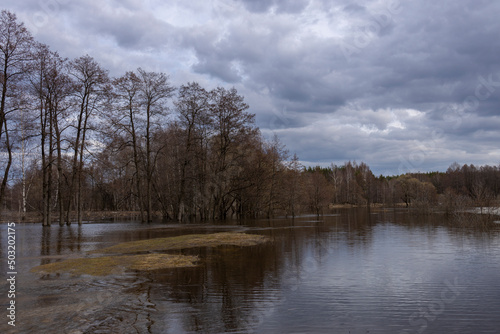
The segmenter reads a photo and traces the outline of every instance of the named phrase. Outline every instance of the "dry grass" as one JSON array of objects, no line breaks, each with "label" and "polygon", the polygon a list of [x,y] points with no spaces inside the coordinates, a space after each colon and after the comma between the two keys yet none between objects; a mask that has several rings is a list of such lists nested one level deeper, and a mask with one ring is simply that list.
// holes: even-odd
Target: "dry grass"
[{"label": "dry grass", "polygon": [[158,251],[176,250],[200,247],[214,247],[222,245],[251,246],[266,242],[268,238],[263,236],[240,233],[224,232],[225,233],[184,235],[176,237],[151,239],[122,243],[114,246],[91,252],[105,254],[135,254],[133,255],[108,256],[89,258],[70,259],[58,262],[42,265],[32,268],[32,272],[46,274],[67,272],[73,275],[85,275],[102,276],[120,273],[127,269],[143,271],[169,268],[190,267],[195,266],[199,260],[198,256],[192,256],[165,254],[144,254],[136,255],[140,253]]},{"label": "dry grass", "polygon": [[121,273],[126,269],[144,271],[171,268],[190,267],[197,265],[195,263],[200,259],[196,256],[175,255],[167,254],[145,254],[143,255],[109,256],[93,258],[88,258],[70,259],[63,261],[33,267],[31,271],[43,274],[62,273],[68,272],[73,275],[81,275],[83,274],[97,276],[102,276]]},{"label": "dry grass", "polygon": [[264,236],[230,232],[222,232],[224,233],[204,234],[198,234],[186,235],[174,237],[149,239],[122,243],[104,249],[93,251],[93,253],[114,254],[126,254],[142,252],[159,251],[175,250],[202,247],[216,247],[222,245],[245,246],[252,246],[263,243],[270,240]]}]

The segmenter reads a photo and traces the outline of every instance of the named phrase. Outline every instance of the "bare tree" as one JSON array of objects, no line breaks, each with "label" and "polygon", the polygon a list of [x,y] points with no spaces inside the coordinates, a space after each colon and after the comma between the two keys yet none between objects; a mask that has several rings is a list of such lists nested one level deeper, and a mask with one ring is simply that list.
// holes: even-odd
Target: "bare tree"
[{"label": "bare tree", "polygon": [[165,73],[148,72],[138,68],[138,75],[140,83],[139,89],[141,105],[144,111],[145,121],[145,133],[144,137],[146,142],[145,161],[146,199],[145,197],[146,216],[147,222],[152,221],[152,201],[153,179],[154,169],[156,157],[152,149],[153,130],[155,118],[164,115],[168,109],[166,104],[168,99],[172,96],[175,89],[169,82],[169,78]]},{"label": "bare tree", "polygon": [[[75,208],[77,212],[77,220],[80,225],[82,222],[82,197],[83,159],[87,141],[86,143],[91,118],[103,105],[107,97],[109,78],[106,70],[102,69],[98,63],[91,57],[87,55],[70,62],[68,68],[69,73],[75,85],[74,101],[77,112],[76,117],[76,123],[74,126],[75,135],[72,143],[73,151],[72,171],[69,188],[69,194],[75,194]],[[66,207],[67,211],[66,216],[66,224],[70,225],[71,196],[68,196]]]},{"label": "bare tree", "polygon": [[[30,91],[33,98],[33,109],[38,110],[39,130],[41,156],[42,180],[42,220],[44,225],[50,225],[53,192],[54,188],[58,210],[58,218],[60,226],[64,224],[64,188],[62,135],[67,126],[64,121],[67,115],[68,103],[68,98],[73,87],[65,71],[66,60],[60,57],[57,53],[50,51],[46,45],[37,43],[34,49],[34,59],[31,64],[29,79],[30,85]],[[57,165],[57,182],[53,182],[53,167]]]},{"label": "bare tree", "polygon": [[237,198],[233,197],[235,189],[234,185],[231,181],[231,176],[236,174],[238,167],[238,161],[241,161],[242,156],[238,148],[238,143],[243,143],[247,141],[258,134],[253,126],[255,115],[245,112],[249,107],[244,101],[243,97],[238,94],[235,88],[227,90],[220,86],[211,92],[212,96],[212,101],[210,114],[213,121],[214,133],[212,140],[212,150],[213,154],[211,160],[212,179],[211,184],[213,189],[212,218],[225,219],[229,210]]},{"label": "bare tree", "polygon": [[266,197],[267,205],[267,217],[271,217],[278,206],[283,202],[282,199],[281,190],[284,182],[283,178],[286,167],[284,164],[288,157],[288,152],[285,147],[280,141],[277,135],[275,134],[270,142],[265,144],[266,154],[269,158],[269,189]]},{"label": "bare tree", "polygon": [[9,175],[9,171],[12,164],[12,144],[9,135],[9,114],[13,113],[19,107],[11,100],[15,100],[17,92],[20,86],[20,79],[24,74],[26,70],[26,65],[31,59],[31,54],[30,49],[33,43],[33,39],[31,35],[24,26],[24,24],[17,21],[16,15],[10,12],[3,10],[0,14],[0,82],[1,86],[0,109],[0,144],[5,147],[7,158],[7,162],[4,167],[2,180],[0,186],[0,210],[4,197]]},{"label": "bare tree", "polygon": [[54,148],[50,147],[50,164],[53,165],[53,150],[57,152],[56,164],[57,168],[57,188],[56,192],[58,212],[58,220],[60,225],[64,225],[64,198],[71,195],[64,191],[65,179],[63,161],[63,149],[62,145],[63,139],[63,133],[69,126],[65,121],[69,106],[68,98],[73,92],[74,87],[69,77],[65,71],[66,59],[61,58],[56,52],[49,52],[44,75],[45,99],[46,106],[50,119],[50,140],[53,144]]},{"label": "bare tree", "polygon": [[168,109],[167,104],[168,100],[173,94],[174,88],[170,85],[168,75],[161,73],[147,72],[139,68],[136,72],[128,72],[123,76],[113,81],[114,99],[114,111],[109,119],[112,125],[111,130],[114,138],[119,140],[122,149],[131,148],[133,165],[135,169],[134,178],[138,204],[142,222],[148,222],[152,220],[153,202],[153,183],[158,150],[163,149],[165,142],[158,145],[153,145],[155,129],[160,128]]},{"label": "bare tree", "polygon": [[116,99],[116,108],[115,112],[111,114],[111,130],[118,136],[114,138],[123,138],[124,146],[131,146],[133,154],[133,163],[135,167],[135,183],[137,194],[139,209],[141,217],[141,221],[145,222],[143,198],[142,193],[142,171],[140,155],[140,143],[139,132],[137,128],[138,119],[141,111],[139,97],[141,82],[138,76],[133,72],[128,72],[123,76],[113,81],[114,92]]},{"label": "bare tree", "polygon": [[285,209],[286,215],[291,214],[292,217],[295,217],[300,211],[300,199],[303,195],[303,184],[301,174],[304,167],[300,163],[298,156],[295,153],[293,157],[289,163],[286,170],[285,178],[285,182],[282,195],[285,201]]},{"label": "bare tree", "polygon": [[[180,178],[177,201],[175,208],[174,216],[180,221],[184,219],[187,208],[186,204],[188,188],[198,188],[198,194],[191,193],[191,198],[204,197],[199,195],[205,193],[205,186],[204,178],[197,175],[196,169],[201,167],[201,172],[203,172],[204,158],[200,153],[203,149],[203,143],[206,139],[205,129],[210,124],[209,111],[210,93],[197,83],[189,83],[180,87],[178,98],[175,104],[176,109],[179,115],[179,123],[183,130],[184,143],[183,148],[183,157],[180,163]],[[195,203],[191,203],[189,216],[196,215],[195,208]]]},{"label": "bare tree", "polygon": [[308,174],[308,184],[306,189],[306,193],[308,204],[312,212],[313,212],[318,216],[323,213],[324,208],[328,206],[332,197],[332,186],[328,183],[326,178],[324,174],[318,166],[313,172]]},{"label": "bare tree", "polygon": [[[48,46],[38,43],[34,51],[35,60],[31,65],[31,69],[30,84],[32,93],[35,102],[33,107],[39,111],[38,121],[39,121],[41,159],[42,181],[42,222],[43,226],[50,225],[51,221],[50,212],[51,187],[50,186],[52,166],[52,160],[47,156],[52,155],[52,149],[51,140],[52,136],[51,132],[52,130],[49,111],[46,100],[47,96],[45,82],[44,78],[47,71],[49,54]],[[49,152],[47,155],[47,147]],[[46,144],[50,141],[49,145]]]},{"label": "bare tree", "polygon": [[373,188],[375,180],[374,176],[369,167],[366,163],[362,162],[356,168],[357,183],[362,191],[362,196],[366,202],[368,207],[373,201],[374,193],[375,193]]},{"label": "bare tree", "polygon": [[437,199],[437,195],[436,188],[429,182],[423,182],[419,180],[411,175],[404,175],[399,177],[395,180],[397,196],[404,202],[407,208],[413,206],[417,208],[426,213],[430,207],[436,203]]}]

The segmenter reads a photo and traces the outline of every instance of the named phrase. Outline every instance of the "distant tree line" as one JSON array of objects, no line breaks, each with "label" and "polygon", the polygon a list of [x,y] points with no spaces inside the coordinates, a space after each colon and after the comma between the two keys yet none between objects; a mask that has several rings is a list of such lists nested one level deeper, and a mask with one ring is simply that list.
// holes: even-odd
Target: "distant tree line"
[{"label": "distant tree line", "polygon": [[178,221],[255,217],[292,216],[307,212],[322,214],[336,204],[349,205],[393,205],[401,203],[406,207],[426,208],[440,204],[448,210],[464,205],[487,206],[497,199],[500,191],[500,167],[463,165],[454,164],[445,172],[409,174],[395,177],[375,176],[365,163],[348,162],[340,166],[304,168],[296,155],[291,156],[277,137],[265,141],[255,123],[255,115],[248,112],[249,107],[236,89],[219,87],[209,90],[194,82],[174,88],[165,73],[149,72],[140,68],[113,79],[105,68],[88,55],[71,60],[65,59],[45,45],[35,41],[13,13],[2,11],[0,17],[0,77],[1,89],[0,112],[0,210],[38,213],[44,226],[54,221],[60,224],[81,223],[88,211],[138,211],[143,222],[151,221],[155,216]]},{"label": "distant tree line", "polygon": [[374,176],[369,167],[364,163],[349,162],[339,166],[332,164],[329,168],[310,167],[305,170],[312,184],[316,184],[319,189],[309,193],[309,210],[318,212],[334,204],[365,205],[379,204],[391,206],[398,205],[426,210],[438,206],[450,213],[458,209],[464,209],[470,207],[487,207],[498,206],[500,191],[500,166],[482,166],[478,167],[466,164],[462,166],[455,162],[444,172],[412,173],[396,176]]}]

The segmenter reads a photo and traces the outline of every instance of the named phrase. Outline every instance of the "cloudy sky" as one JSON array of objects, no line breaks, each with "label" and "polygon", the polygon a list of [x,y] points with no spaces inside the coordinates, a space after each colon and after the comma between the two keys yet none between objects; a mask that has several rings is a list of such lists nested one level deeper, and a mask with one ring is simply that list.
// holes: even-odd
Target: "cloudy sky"
[{"label": "cloudy sky", "polygon": [[3,0],[1,6],[16,13],[38,40],[47,44],[64,56],[72,58],[90,54],[115,76],[138,67],[168,73],[176,86],[195,80],[209,89],[217,86],[236,87],[245,98],[263,134],[268,138],[276,133],[292,154],[296,153],[305,165],[341,164],[348,160],[365,161],[376,174],[398,174],[410,171],[445,171],[452,162],[496,165],[500,162],[500,2],[496,0],[292,0],[99,0]]}]

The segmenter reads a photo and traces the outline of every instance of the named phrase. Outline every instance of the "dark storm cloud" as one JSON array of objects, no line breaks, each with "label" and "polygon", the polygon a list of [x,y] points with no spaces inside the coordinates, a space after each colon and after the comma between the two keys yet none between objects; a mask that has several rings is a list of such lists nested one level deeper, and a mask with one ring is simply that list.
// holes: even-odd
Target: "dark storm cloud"
[{"label": "dark storm cloud", "polygon": [[288,13],[297,13],[303,10],[309,4],[309,0],[241,0],[249,11],[261,13],[268,11],[273,8],[275,8],[277,12]]},{"label": "dark storm cloud", "polygon": [[[405,102],[414,106],[425,103],[452,102],[460,103],[468,96],[474,93],[477,78],[481,75],[487,76],[500,70],[498,60],[493,55],[499,51],[500,44],[493,31],[499,31],[500,26],[498,20],[489,13],[497,12],[500,8],[497,3],[445,2],[429,2],[423,1],[421,7],[411,3],[404,3],[401,13],[396,19],[398,29],[388,38],[380,38],[362,50],[358,56],[367,60],[365,71],[378,65],[387,73],[385,83],[389,94],[400,96]],[[387,105],[392,102],[388,98]]]},{"label": "dark storm cloud", "polygon": [[360,6],[359,4],[354,3],[352,4],[347,4],[343,9],[345,12],[350,13],[366,13],[366,9],[364,6]]},{"label": "dark storm cloud", "polygon": [[125,49],[134,50],[155,49],[160,48],[175,36],[173,27],[169,24],[156,18],[152,12],[141,10],[131,1],[113,4],[110,6],[106,6],[101,3],[88,3],[85,5],[74,5],[76,10],[86,14],[79,16],[75,23],[79,25],[79,31],[84,31],[93,36],[98,36],[100,35],[112,38],[118,46]]},{"label": "dark storm cloud", "polygon": [[[225,36],[224,50],[238,49],[238,41],[245,40],[250,42],[254,49],[266,50],[266,55],[250,61],[245,58],[255,52],[218,52],[222,54],[232,54],[231,59],[240,61],[246,78],[241,85],[257,82],[256,86],[265,86],[273,98],[271,107],[278,109],[262,118],[261,127],[273,129],[277,124],[288,125],[290,129],[289,141],[307,161],[319,161],[320,157],[330,159],[345,158],[358,159],[369,158],[373,164],[382,158],[398,164],[413,152],[431,148],[421,163],[412,163],[417,168],[430,168],[453,161],[460,150],[447,150],[448,140],[463,143],[471,136],[474,140],[466,145],[466,153],[484,151],[486,162],[496,162],[486,152],[492,149],[491,140],[480,141],[487,132],[488,125],[478,121],[477,115],[485,116],[498,114],[500,103],[500,69],[497,57],[500,45],[497,35],[500,25],[494,14],[500,11],[499,5],[493,1],[473,2],[434,1],[402,2],[389,1],[378,7],[370,7],[368,1],[355,4],[339,3],[339,11],[331,10],[328,23],[336,29],[335,19],[343,18],[349,25],[342,36],[323,36],[319,33],[303,31],[304,26],[290,27],[288,31],[276,31],[269,36],[256,36],[251,29],[230,29]],[[414,109],[421,112],[418,121],[409,119],[404,130],[387,129],[388,121],[377,123],[359,116],[360,109],[375,114],[380,109]],[[334,115],[323,123],[313,124],[316,130],[299,132],[296,127],[312,127],[310,115],[327,114]],[[336,116],[340,107],[355,105],[350,112],[359,119],[346,120]],[[344,125],[334,130],[321,128],[330,121],[337,121]],[[343,42],[355,47],[355,52],[347,56],[340,46]],[[326,134],[332,131],[340,134],[327,139],[316,133],[324,130]],[[258,7],[258,1],[253,9],[257,12],[269,11],[272,5]],[[441,130],[442,136],[433,140],[430,134]],[[288,122],[269,122],[268,119],[286,119],[288,113]],[[418,126],[413,129],[408,125],[413,122]],[[296,40],[286,40],[290,36],[296,36]],[[286,131],[281,131],[281,136],[287,136]],[[271,35],[277,38],[270,43]],[[444,152],[434,154],[431,150]],[[385,152],[376,155],[370,152]],[[214,70],[212,75],[219,76]]]},{"label": "dark storm cloud", "polygon": [[88,1],[76,2],[65,0],[19,2],[7,0],[4,6],[14,11],[36,31],[36,36],[66,56],[74,57],[86,53],[93,55],[116,73],[142,66],[174,73],[173,80],[179,83],[196,80],[210,87],[217,85],[235,86],[249,104],[263,133],[270,136],[275,131],[292,152],[312,164],[351,160],[364,161],[381,173],[396,173],[401,170],[431,170],[446,168],[452,161],[497,164],[500,160],[498,127],[500,123],[500,42],[498,38],[500,2],[492,0],[351,1],[308,0],[268,0],[155,1]]}]

